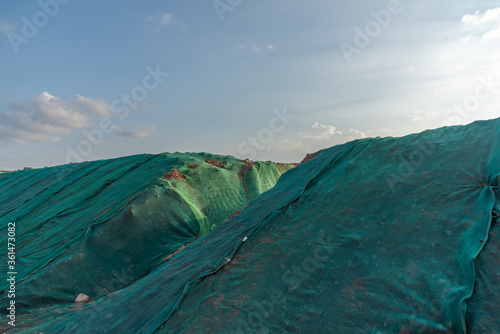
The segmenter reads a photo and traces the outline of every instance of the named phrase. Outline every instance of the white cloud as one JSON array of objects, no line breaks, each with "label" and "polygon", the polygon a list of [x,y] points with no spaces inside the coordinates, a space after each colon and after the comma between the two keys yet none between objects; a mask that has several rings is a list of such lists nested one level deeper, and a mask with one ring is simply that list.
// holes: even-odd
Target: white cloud
[{"label": "white cloud", "polygon": [[[299,134],[302,138],[306,139],[319,140],[325,140],[335,135],[342,135],[342,132],[335,130],[337,129],[333,126],[320,124],[316,121],[312,126],[313,129],[319,129],[319,130],[319,134],[310,135],[306,135],[301,132],[299,132]],[[318,131],[315,131],[316,134]]]},{"label": "white cloud", "polygon": [[480,14],[478,11],[472,15],[466,15],[462,17],[462,22],[468,30],[473,32],[463,40],[467,41],[474,40],[479,38],[484,41],[488,41],[494,39],[500,38],[500,6],[499,8],[491,9],[487,10],[484,14]]},{"label": "white cloud", "polygon": [[43,93],[28,101],[20,101],[9,104],[10,110],[5,113],[0,113],[0,141],[12,141],[18,143],[24,143],[32,141],[51,142],[56,142],[61,140],[61,136],[70,134],[74,131],[80,129],[85,129],[93,127],[92,120],[98,118],[110,118],[113,114],[112,107],[103,101],[95,100],[78,95],[73,99],[63,100],[52,95],[47,92]]},{"label": "white cloud", "polygon": [[113,110],[111,106],[102,100],[95,100],[81,96],[77,94],[77,98],[73,100],[69,100],[68,102],[71,107],[78,110],[82,113],[84,113],[102,118],[109,118],[113,116]]},{"label": "white cloud", "polygon": [[311,142],[321,143],[321,145],[327,145],[323,147],[328,147],[337,144],[358,139],[366,138],[366,134],[364,132],[354,129],[344,132],[337,130],[335,126],[329,125],[325,125],[315,122],[312,126],[313,130],[314,129],[312,134],[305,134],[303,131],[299,131],[298,135],[303,140]]},{"label": "white cloud", "polygon": [[468,25],[481,25],[493,22],[496,22],[497,24],[500,19],[500,6],[499,8],[491,9],[487,10],[483,15],[481,15],[478,10],[474,15],[466,15],[462,17],[462,23],[464,23]]},{"label": "white cloud", "polygon": [[367,138],[366,134],[365,133],[355,129],[350,129],[348,133],[344,135],[344,139],[347,143],[347,141],[352,141],[358,139],[362,139]]},{"label": "white cloud", "polygon": [[[111,105],[101,100],[96,100],[78,95],[74,99],[63,100],[52,95],[47,92],[43,93],[28,101],[20,101],[9,104],[10,110],[4,113],[0,112],[0,142],[12,142],[20,144],[31,142],[42,142],[51,143],[60,142],[63,137],[79,131],[99,128],[99,124],[102,119],[111,119],[116,115]],[[156,125],[144,126],[139,126],[135,129],[130,130],[124,129],[117,125],[112,125],[109,130],[121,137],[144,138],[158,131]],[[96,139],[88,138],[91,142]]]},{"label": "white cloud", "polygon": [[338,131],[335,126],[325,125],[315,122],[312,126],[312,130],[303,131],[299,131],[296,137],[282,140],[271,146],[271,151],[282,152],[294,152],[300,155],[313,152],[350,141],[358,139],[362,139],[367,137],[365,133],[356,129],[351,129],[347,131]]}]

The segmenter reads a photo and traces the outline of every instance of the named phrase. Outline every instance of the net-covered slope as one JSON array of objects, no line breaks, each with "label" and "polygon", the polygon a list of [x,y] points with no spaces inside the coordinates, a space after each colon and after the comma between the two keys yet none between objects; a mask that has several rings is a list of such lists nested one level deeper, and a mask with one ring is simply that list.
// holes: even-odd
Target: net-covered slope
[{"label": "net-covered slope", "polygon": [[498,228],[500,157],[500,120],[491,120],[460,127],[444,128],[399,138],[364,139],[321,151],[311,160],[285,173],[274,188],[262,195],[238,215],[221,224],[211,232],[193,242],[153,272],[131,285],[99,300],[51,328],[51,333],[367,333],[500,333],[499,310],[499,235]]},{"label": "net-covered slope", "polygon": [[[0,239],[0,247],[7,251],[7,224],[15,222],[16,230],[16,328],[9,326],[4,312],[11,298],[7,298],[9,282],[2,280],[0,302],[2,308],[0,330],[18,332],[34,327],[32,332],[38,333],[77,311],[85,305],[73,302],[80,292],[89,296],[89,303],[132,284],[169,260],[176,251],[208,232],[235,212],[241,210],[261,193],[271,188],[283,172],[290,169],[292,165],[237,160],[233,157],[208,154],[177,154],[139,155],[122,158],[10,173],[0,174],[0,224],[5,230]],[[7,257],[1,263],[2,272],[7,273]]]}]

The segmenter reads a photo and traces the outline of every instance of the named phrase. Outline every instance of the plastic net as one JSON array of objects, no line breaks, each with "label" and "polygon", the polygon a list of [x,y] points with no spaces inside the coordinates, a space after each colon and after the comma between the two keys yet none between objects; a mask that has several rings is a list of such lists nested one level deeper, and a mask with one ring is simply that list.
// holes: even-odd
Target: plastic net
[{"label": "plastic net", "polygon": [[[274,189],[261,196],[259,200],[237,217],[237,222],[222,225],[215,231],[222,233],[232,225],[247,224],[248,229],[235,234],[234,241],[239,251],[227,249],[226,256],[235,255],[230,262],[216,273],[200,281],[190,290],[176,310],[157,332],[210,333],[326,333],[500,333],[500,283],[498,218],[500,161],[499,138],[499,119],[460,127],[445,128],[400,138],[367,139],[322,151],[312,160],[286,173]],[[242,246],[240,240],[244,235],[250,237]],[[277,203],[274,207],[268,204],[259,207],[260,203]],[[292,196],[284,198],[284,191]]]},{"label": "plastic net", "polygon": [[[490,120],[465,126],[444,128],[398,138],[377,138],[360,140],[320,151],[310,160],[283,174],[274,188],[262,194],[240,213],[221,223],[209,233],[197,238],[190,238],[191,242],[164,262],[154,259],[155,268],[133,283],[88,304],[56,300],[48,304],[35,323],[49,322],[46,333],[374,333],[500,333],[500,294],[498,288],[500,281],[498,226],[500,162],[500,120]],[[115,231],[105,230],[107,223],[99,229],[108,240]],[[179,179],[178,194],[188,193]],[[183,207],[174,212],[179,215],[193,211]],[[61,277],[62,273],[54,271],[45,277]],[[116,275],[117,279],[125,277],[126,271]],[[212,227],[210,220],[199,225]],[[131,248],[122,254],[135,253]]]},{"label": "plastic net", "polygon": [[[292,165],[237,160],[231,157],[206,154],[177,154],[143,155],[42,169],[0,174],[0,222],[3,227],[12,222],[16,223],[16,291],[15,295],[17,323],[15,328],[8,325],[5,311],[9,303],[8,294],[10,283],[2,279],[0,302],[3,310],[0,325],[3,330],[40,332],[49,328],[62,319],[81,309],[85,304],[73,302],[80,292],[89,296],[89,303],[132,284],[168,260],[176,251],[212,229],[236,211],[241,210],[261,193],[272,187],[283,172],[293,167]],[[7,229],[1,238],[0,248],[7,250]],[[1,265],[3,272],[8,272],[6,260]]]}]

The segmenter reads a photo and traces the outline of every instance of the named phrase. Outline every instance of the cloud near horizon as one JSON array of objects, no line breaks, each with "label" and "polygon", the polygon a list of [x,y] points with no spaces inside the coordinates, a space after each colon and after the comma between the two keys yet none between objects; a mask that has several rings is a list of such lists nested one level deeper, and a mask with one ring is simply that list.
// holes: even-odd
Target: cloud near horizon
[{"label": "cloud near horizon", "polygon": [[336,130],[335,126],[319,124],[318,122],[315,122],[312,126],[313,129],[320,129],[319,134],[318,133],[311,135],[306,135],[302,133],[304,132],[299,132],[299,136],[300,136],[305,139],[320,140],[324,140],[330,138],[331,136],[338,135],[342,135],[342,132]]},{"label": "cloud near horizon", "polygon": [[347,131],[339,131],[336,127],[315,122],[311,127],[312,130],[302,131],[298,131],[296,138],[285,139],[278,142],[269,149],[285,152],[304,152],[309,153],[318,151],[329,147],[358,139],[368,138],[364,132],[354,129],[350,129]]},{"label": "cloud near horizon", "polygon": [[[100,119],[111,119],[116,115],[111,105],[102,100],[96,100],[78,95],[72,99],[64,100],[56,97],[45,91],[31,100],[12,102],[8,104],[10,110],[0,114],[0,142],[13,142],[19,144],[25,144],[29,142],[42,142],[51,143],[60,142],[63,136],[69,135],[79,130],[98,128]],[[110,128],[120,136],[127,137],[144,138],[157,131],[154,125],[149,127],[141,126],[134,130],[125,130],[115,125]]]}]

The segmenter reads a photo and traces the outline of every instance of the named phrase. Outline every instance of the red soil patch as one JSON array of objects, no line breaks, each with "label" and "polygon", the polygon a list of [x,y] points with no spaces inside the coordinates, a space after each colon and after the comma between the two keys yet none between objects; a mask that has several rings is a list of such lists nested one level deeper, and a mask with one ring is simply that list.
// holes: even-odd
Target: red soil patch
[{"label": "red soil patch", "polygon": [[186,245],[182,246],[181,246],[178,250],[164,258],[163,260],[165,261],[168,260],[178,253],[187,246],[184,246]]},{"label": "red soil patch", "polygon": [[240,211],[235,211],[232,215],[227,218],[228,219],[235,217],[240,214],[242,210],[238,210]]},{"label": "red soil patch", "polygon": [[210,165],[220,168],[223,168],[225,165],[225,163],[218,163],[218,160],[210,161],[211,160],[206,160],[206,162]]},{"label": "red soil patch", "polygon": [[310,153],[306,154],[306,157],[299,163],[301,164],[313,159],[316,155],[316,153],[314,153],[308,154]]},{"label": "red soil patch", "polygon": [[176,179],[178,180],[185,181],[185,180],[187,176],[184,174],[180,173],[177,169],[173,169],[172,171],[168,173],[163,175],[163,178],[166,180]]},{"label": "red soil patch", "polygon": [[246,166],[249,167],[256,165],[258,164],[248,159],[246,159],[245,162]]},{"label": "red soil patch", "polygon": [[250,170],[252,167],[253,166],[258,164],[248,159],[245,160],[245,165],[243,166],[242,167],[239,172],[239,178],[242,178],[247,170]]},{"label": "red soil patch", "polygon": [[187,165],[187,166],[192,169],[196,169],[197,167],[198,166],[194,163],[190,164]]}]

